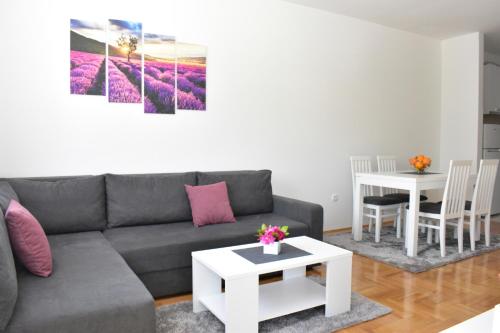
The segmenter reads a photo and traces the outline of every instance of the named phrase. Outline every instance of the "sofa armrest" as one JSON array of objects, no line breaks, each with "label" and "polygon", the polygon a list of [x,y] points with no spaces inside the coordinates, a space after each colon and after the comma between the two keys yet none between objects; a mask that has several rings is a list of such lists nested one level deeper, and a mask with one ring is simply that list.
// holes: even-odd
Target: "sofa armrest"
[{"label": "sofa armrest", "polygon": [[321,205],[298,200],[280,196],[273,195],[274,205],[274,213],[306,224],[309,226],[309,236],[319,240],[323,240],[323,208]]}]

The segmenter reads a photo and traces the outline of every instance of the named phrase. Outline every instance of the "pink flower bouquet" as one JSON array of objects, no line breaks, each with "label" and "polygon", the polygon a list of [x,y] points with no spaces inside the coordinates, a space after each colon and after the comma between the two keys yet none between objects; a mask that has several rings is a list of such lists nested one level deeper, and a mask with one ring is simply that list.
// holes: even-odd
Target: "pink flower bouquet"
[{"label": "pink flower bouquet", "polygon": [[287,236],[289,235],[288,230],[288,226],[274,226],[270,225],[262,224],[261,228],[258,231],[258,238],[260,242],[264,245],[264,253],[273,254],[279,254],[280,250],[280,245],[279,241],[283,240]]},{"label": "pink flower bouquet", "polygon": [[276,241],[282,241],[285,237],[289,235],[288,230],[288,226],[274,226],[270,225],[262,224],[261,228],[258,231],[258,238],[260,242],[265,245],[268,245],[272,244]]}]

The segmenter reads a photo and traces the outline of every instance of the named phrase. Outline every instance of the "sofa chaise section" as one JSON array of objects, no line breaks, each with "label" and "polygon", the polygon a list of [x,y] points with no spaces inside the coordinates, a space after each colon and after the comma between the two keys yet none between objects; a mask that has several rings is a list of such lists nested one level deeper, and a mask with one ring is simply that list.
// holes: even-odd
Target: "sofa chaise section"
[{"label": "sofa chaise section", "polygon": [[4,333],[73,333],[106,332],[151,333],[155,332],[155,312],[153,299],[142,283],[99,231],[48,236],[52,251],[54,270],[50,278],[43,278],[32,275],[23,268],[18,269],[18,297],[14,313]]}]

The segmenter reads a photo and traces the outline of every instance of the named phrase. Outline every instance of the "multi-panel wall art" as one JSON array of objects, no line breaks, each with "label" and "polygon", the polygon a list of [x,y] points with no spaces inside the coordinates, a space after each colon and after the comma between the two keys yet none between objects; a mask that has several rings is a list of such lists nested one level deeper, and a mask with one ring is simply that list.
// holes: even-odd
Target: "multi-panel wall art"
[{"label": "multi-panel wall art", "polygon": [[112,19],[108,20],[106,33],[106,24],[70,19],[71,46],[70,55],[71,60],[70,87],[71,94],[106,96],[106,85],[109,103],[143,103],[144,113],[155,114],[175,114],[177,110],[187,110],[206,111],[206,85],[207,51],[206,46],[190,43],[178,42],[174,36],[143,32],[142,23],[130,21]]}]

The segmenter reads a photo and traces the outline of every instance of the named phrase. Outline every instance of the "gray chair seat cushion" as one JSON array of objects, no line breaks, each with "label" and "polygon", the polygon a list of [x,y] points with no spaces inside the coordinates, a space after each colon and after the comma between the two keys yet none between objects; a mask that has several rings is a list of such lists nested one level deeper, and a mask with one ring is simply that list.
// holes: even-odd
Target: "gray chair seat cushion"
[{"label": "gray chair seat cushion", "polygon": [[51,247],[54,264],[53,274],[48,278],[37,277],[20,268],[18,273],[19,293],[15,311],[5,332],[12,333],[61,333],[65,332],[78,333],[116,332],[151,333],[155,332],[155,312],[153,298],[138,278],[100,232],[88,232],[48,236]]},{"label": "gray chair seat cushion", "polygon": [[20,203],[36,217],[47,234],[60,234],[74,232],[96,231],[106,229],[105,185],[103,176],[84,176],[86,177],[43,179],[12,179],[8,181],[19,197]]},{"label": "gray chair seat cushion", "polygon": [[201,250],[257,242],[256,233],[262,223],[277,225],[289,225],[290,237],[308,235],[308,225],[282,216],[271,214],[263,214],[238,217],[236,223],[215,224],[202,227],[194,227],[193,222],[182,222],[157,225],[116,228],[106,230],[104,234],[111,244],[123,257],[136,274],[147,273],[191,266],[191,252]]},{"label": "gray chair seat cushion", "polygon": [[[430,213],[435,214],[440,214],[441,210],[442,202],[438,202],[434,203],[430,202],[420,203],[420,212]],[[466,201],[465,204],[465,210],[469,210],[470,212],[472,202],[470,201]],[[409,207],[410,206],[405,207],[408,209]]]},{"label": "gray chair seat cushion", "polygon": [[[421,212],[435,214],[440,214],[441,211],[441,207],[442,203],[440,202],[435,203],[433,202],[425,202],[420,204],[420,208],[419,211]],[[409,205],[408,206],[407,204],[406,209],[409,209]]]},{"label": "gray chair seat cushion", "polygon": [[[402,203],[403,202],[409,202],[410,198],[410,195],[407,193],[391,193],[393,194],[388,194],[384,195],[384,197],[395,198],[400,199]],[[424,195],[420,195],[420,201],[424,201],[428,200],[428,197]]]},{"label": "gray chair seat cushion", "polygon": [[370,204],[380,206],[394,205],[395,204],[402,203],[401,199],[392,197],[374,196],[365,196],[363,202],[366,204]]}]

